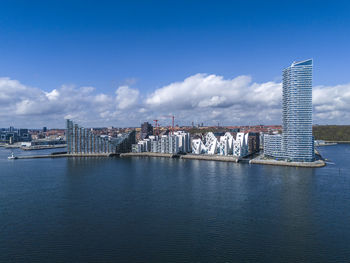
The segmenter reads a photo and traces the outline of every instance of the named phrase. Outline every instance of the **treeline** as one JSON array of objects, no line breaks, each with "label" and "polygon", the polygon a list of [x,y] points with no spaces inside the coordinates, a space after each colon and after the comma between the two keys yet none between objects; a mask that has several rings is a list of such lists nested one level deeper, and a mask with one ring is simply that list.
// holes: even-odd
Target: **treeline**
[{"label": "treeline", "polygon": [[313,126],[313,134],[316,140],[335,141],[350,141],[350,125],[316,125],[318,126]]}]

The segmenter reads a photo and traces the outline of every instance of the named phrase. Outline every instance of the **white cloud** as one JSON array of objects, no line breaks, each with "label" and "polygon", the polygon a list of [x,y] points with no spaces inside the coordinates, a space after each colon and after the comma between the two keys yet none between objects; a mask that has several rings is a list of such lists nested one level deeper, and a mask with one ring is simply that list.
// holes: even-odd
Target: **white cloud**
[{"label": "white cloud", "polygon": [[350,120],[350,84],[344,84],[346,85],[328,86],[318,86],[313,88],[313,97],[314,115],[314,119],[322,123],[331,123],[348,124]]},{"label": "white cloud", "polygon": [[227,107],[231,101],[239,101],[240,97],[244,93],[243,89],[249,84],[251,80],[249,76],[240,76],[231,80],[226,80],[221,76],[201,74],[197,74],[187,78],[182,82],[176,82],[154,91],[146,100],[146,104],[151,107],[165,107],[168,109],[189,109],[193,108],[210,106],[217,107]]},{"label": "white cloud", "polygon": [[55,89],[50,92],[45,92],[45,94],[49,100],[57,100],[60,94],[59,93],[59,92]]},{"label": "white cloud", "polygon": [[139,97],[139,91],[135,89],[132,89],[127,86],[120,86],[116,91],[117,98],[116,96],[117,107],[122,110],[125,109],[127,109],[131,107],[136,105],[138,101]]},{"label": "white cloud", "polygon": [[[150,94],[141,95],[139,90],[124,86],[117,88],[114,94],[100,93],[93,87],[77,87],[70,85],[64,85],[50,91],[45,91],[24,85],[17,80],[6,78],[0,78],[0,128],[12,125],[19,127],[39,127],[43,126],[56,127],[63,127],[65,118],[71,118],[85,126],[137,126],[144,121],[151,121],[164,115],[175,114],[177,124],[189,124],[193,121],[196,123],[232,125],[249,124],[265,124],[280,123],[281,117],[281,100],[282,84],[277,82],[253,83],[250,76],[241,76],[231,79],[226,79],[222,76],[202,74],[196,74],[181,81],[170,84],[155,90]],[[318,86],[313,88],[314,123],[324,124],[328,123],[345,124],[350,122],[350,84],[332,86]],[[169,125],[170,119],[161,119],[161,124]]]},{"label": "white cloud", "polygon": [[221,76],[202,74],[197,74],[187,78],[182,82],[176,82],[156,90],[146,98],[145,104],[150,108],[155,108],[164,111],[176,112],[183,119],[187,120],[187,123],[193,122],[203,122],[213,124],[219,122],[223,124],[241,124],[266,123],[265,117],[279,122],[280,118],[280,112],[273,110],[280,107],[281,97],[281,83],[269,82],[261,84],[256,83],[252,83],[250,76],[241,76],[231,79],[225,79]]}]

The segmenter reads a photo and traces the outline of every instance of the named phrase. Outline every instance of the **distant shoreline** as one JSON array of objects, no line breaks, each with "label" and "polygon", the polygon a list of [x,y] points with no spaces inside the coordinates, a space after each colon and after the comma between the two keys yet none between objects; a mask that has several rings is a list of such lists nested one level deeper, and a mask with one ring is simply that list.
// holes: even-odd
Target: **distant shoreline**
[{"label": "distant shoreline", "polygon": [[330,143],[345,144],[350,144],[350,141],[325,141],[326,144]]}]

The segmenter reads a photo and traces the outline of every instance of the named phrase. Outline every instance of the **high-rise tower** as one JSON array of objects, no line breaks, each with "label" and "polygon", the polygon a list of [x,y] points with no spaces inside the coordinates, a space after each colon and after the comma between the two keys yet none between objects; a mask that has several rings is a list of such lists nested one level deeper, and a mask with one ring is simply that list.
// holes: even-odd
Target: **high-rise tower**
[{"label": "high-rise tower", "polygon": [[291,66],[287,68],[283,71],[283,101],[282,124],[282,151],[285,158],[293,161],[310,162],[314,160],[314,140],[312,134],[312,71],[313,63],[312,59],[298,62],[293,62]]}]

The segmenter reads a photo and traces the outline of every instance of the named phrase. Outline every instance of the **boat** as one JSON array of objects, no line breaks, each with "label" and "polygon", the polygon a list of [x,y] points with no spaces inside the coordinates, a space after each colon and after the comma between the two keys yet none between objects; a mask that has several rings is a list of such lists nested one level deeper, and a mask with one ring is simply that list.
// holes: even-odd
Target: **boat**
[{"label": "boat", "polygon": [[9,157],[8,155],[8,159],[14,160],[12,159],[16,159],[19,157],[16,157],[13,153],[13,151]]}]

